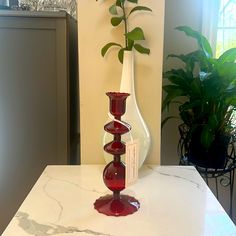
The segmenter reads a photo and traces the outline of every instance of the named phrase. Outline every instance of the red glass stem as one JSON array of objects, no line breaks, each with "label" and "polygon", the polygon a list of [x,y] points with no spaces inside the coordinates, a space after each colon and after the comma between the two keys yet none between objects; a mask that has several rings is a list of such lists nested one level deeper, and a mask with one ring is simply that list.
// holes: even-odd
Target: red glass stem
[{"label": "red glass stem", "polygon": [[125,188],[125,166],[121,160],[121,155],[125,153],[125,144],[121,140],[121,135],[125,133],[129,132],[130,128],[129,126],[115,120],[121,120],[121,116],[125,113],[125,108],[126,98],[130,95],[126,93],[118,93],[111,92],[107,93],[110,101],[110,112],[116,119],[110,122],[104,126],[105,131],[114,135],[113,140],[104,146],[104,150],[109,153],[113,155],[113,161],[107,164],[103,172],[103,179],[105,184],[113,193],[113,195],[107,195],[100,198],[95,201],[94,207],[101,213],[111,216],[124,216],[133,213],[138,210],[140,204],[135,198],[125,195],[120,196],[120,192]]}]

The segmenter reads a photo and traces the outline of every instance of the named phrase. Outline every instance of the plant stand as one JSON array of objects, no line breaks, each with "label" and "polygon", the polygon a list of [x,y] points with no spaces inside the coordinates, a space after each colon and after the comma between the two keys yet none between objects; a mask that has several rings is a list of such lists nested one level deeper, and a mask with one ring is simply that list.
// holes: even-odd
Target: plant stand
[{"label": "plant stand", "polygon": [[216,196],[219,201],[219,190],[218,188],[219,184],[224,187],[229,187],[230,189],[229,198],[230,202],[229,207],[229,216],[232,218],[233,193],[234,183],[234,179],[236,164],[236,137],[232,136],[228,147],[228,151],[227,158],[225,163],[224,168],[219,169],[211,168],[207,168],[199,166],[193,163],[188,160],[188,145],[184,142],[187,129],[184,125],[180,125],[179,127],[180,135],[181,136],[179,141],[178,148],[178,153],[180,157],[180,160],[179,165],[191,165],[195,167],[199,173],[203,178],[209,187],[209,179],[214,179],[215,184]]}]

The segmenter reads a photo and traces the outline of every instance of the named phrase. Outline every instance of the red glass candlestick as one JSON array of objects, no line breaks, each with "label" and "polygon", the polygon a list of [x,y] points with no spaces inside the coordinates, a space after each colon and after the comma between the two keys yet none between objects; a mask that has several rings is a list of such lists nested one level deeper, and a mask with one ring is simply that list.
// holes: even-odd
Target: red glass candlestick
[{"label": "red glass candlestick", "polygon": [[105,184],[113,193],[112,195],[108,195],[101,197],[95,201],[94,206],[97,211],[106,215],[111,216],[123,216],[131,214],[137,211],[140,207],[140,203],[133,197],[126,195],[121,195],[120,193],[125,187],[125,165],[121,161],[121,157],[119,157],[125,153],[125,144],[121,140],[121,135],[129,132],[130,126],[127,124],[122,124],[125,122],[117,122],[121,120],[121,116],[125,113],[126,105],[126,98],[130,95],[127,93],[110,92],[105,94],[109,97],[110,103],[110,112],[114,117],[115,119],[104,126],[105,131],[113,135],[114,136],[114,140],[104,146],[104,150],[114,156],[113,161],[107,164],[103,172],[103,179]]}]

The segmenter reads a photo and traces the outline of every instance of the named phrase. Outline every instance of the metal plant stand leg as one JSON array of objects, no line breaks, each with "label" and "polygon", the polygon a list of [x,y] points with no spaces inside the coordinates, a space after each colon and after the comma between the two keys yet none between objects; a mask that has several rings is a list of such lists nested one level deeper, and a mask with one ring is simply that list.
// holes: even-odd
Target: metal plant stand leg
[{"label": "metal plant stand leg", "polygon": [[232,211],[233,205],[232,207],[233,201],[233,195],[234,181],[234,173],[235,169],[233,169],[230,173],[230,177],[231,181],[230,186],[230,217],[232,217]]},{"label": "metal plant stand leg", "polygon": [[209,186],[208,177],[209,176],[205,175],[205,180],[208,186]]},{"label": "metal plant stand leg", "polygon": [[219,201],[218,187],[218,182],[217,178],[215,178],[215,182],[216,192],[216,196]]},{"label": "metal plant stand leg", "polygon": [[180,157],[180,161],[179,164],[182,165],[190,165],[195,166],[199,173],[203,178],[208,186],[209,186],[209,179],[214,178],[215,182],[216,197],[219,201],[219,184],[224,187],[229,187],[229,215],[232,219],[233,209],[233,202],[234,186],[234,182],[236,163],[236,137],[232,136],[230,140],[230,142],[228,146],[228,151],[225,163],[223,168],[209,168],[203,167],[189,161],[189,144],[185,142],[188,129],[185,126],[181,125],[179,126],[180,136],[181,136],[179,141],[178,148],[178,153]]}]

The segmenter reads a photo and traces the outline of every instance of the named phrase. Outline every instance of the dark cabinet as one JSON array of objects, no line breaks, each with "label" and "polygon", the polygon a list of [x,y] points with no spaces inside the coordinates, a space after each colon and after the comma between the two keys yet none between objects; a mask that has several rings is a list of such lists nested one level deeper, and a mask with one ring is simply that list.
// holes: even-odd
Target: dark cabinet
[{"label": "dark cabinet", "polygon": [[2,213],[0,217],[0,232],[4,228],[19,206],[47,164],[67,164],[79,162],[76,152],[78,124],[77,107],[77,93],[78,89],[77,70],[77,22],[64,12],[51,13],[47,12],[33,12],[1,11],[0,16],[0,208]]}]

